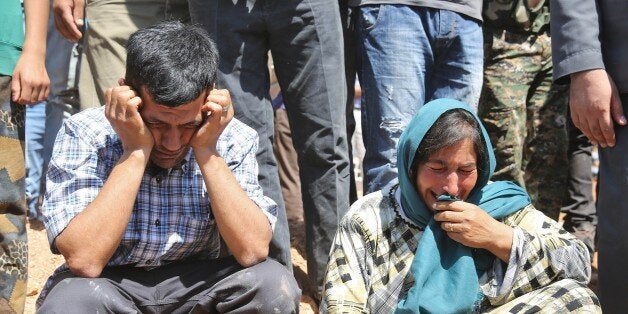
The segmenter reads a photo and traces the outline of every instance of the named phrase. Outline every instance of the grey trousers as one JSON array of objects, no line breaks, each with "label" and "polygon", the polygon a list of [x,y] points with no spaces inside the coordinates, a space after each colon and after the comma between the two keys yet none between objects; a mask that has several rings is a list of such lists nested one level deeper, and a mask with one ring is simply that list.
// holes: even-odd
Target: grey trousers
[{"label": "grey trousers", "polygon": [[216,87],[229,89],[236,117],[259,133],[259,149],[256,156],[259,166],[259,182],[266,194],[281,206],[271,245],[271,255],[284,251],[288,261],[290,240],[277,172],[277,163],[272,151],[273,134],[273,111],[270,103],[267,52],[272,51],[276,75],[281,88],[292,132],[292,140],[298,156],[305,222],[307,259],[310,282],[320,293],[332,242],[340,220],[349,208],[350,170],[346,124],[346,84],[342,32],[338,2],[333,0],[303,0],[299,1],[269,0],[230,1],[189,0],[191,22],[201,24],[215,40],[221,57]]},{"label": "grey trousers", "polygon": [[582,132],[576,128],[571,119],[568,119],[569,145],[568,149],[569,167],[569,172],[567,186],[567,194],[564,199],[561,211],[565,213],[563,228],[575,235],[586,244],[592,259],[595,249],[595,235],[597,223],[597,216],[595,204],[593,197],[592,185],[593,175],[591,170],[592,164],[592,150],[593,146]]},{"label": "grey trousers", "polygon": [[106,267],[100,278],[83,278],[73,276],[68,270],[57,275],[52,286],[37,313],[212,313],[235,312],[260,313],[294,313],[298,311],[300,291],[295,280],[285,267],[270,259],[249,268],[242,268],[232,257],[210,260],[180,262],[163,266],[150,270],[129,266]]},{"label": "grey trousers", "polygon": [[[628,194],[628,126],[621,127],[615,126],[616,146],[612,148],[600,148],[600,160],[599,191],[597,207],[598,221],[597,233],[598,237],[598,258],[600,299],[602,306],[602,310],[606,313],[625,313],[628,308],[628,269],[627,265],[628,255],[628,202],[625,198]],[[628,94],[621,94],[624,113],[628,113]]]}]

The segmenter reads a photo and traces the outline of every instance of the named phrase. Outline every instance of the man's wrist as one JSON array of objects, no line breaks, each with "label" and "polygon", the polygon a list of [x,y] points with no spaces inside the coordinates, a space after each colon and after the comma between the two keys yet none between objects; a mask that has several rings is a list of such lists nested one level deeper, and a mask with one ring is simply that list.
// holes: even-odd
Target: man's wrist
[{"label": "man's wrist", "polygon": [[152,148],[137,148],[139,149],[135,149],[125,150],[125,151],[123,155],[123,159],[125,159],[139,162],[140,163],[145,166],[148,162],[150,160],[150,156]]},{"label": "man's wrist", "polygon": [[221,158],[216,149],[215,149],[208,147],[197,148],[193,147],[192,149],[194,153],[195,157],[195,158],[199,164],[203,164],[210,161],[214,158],[216,157]]},{"label": "man's wrist", "polygon": [[604,69],[598,69],[600,68],[596,69],[592,69],[575,72],[570,74],[570,79],[572,82],[576,80],[583,79],[585,79],[596,72],[605,71]]}]

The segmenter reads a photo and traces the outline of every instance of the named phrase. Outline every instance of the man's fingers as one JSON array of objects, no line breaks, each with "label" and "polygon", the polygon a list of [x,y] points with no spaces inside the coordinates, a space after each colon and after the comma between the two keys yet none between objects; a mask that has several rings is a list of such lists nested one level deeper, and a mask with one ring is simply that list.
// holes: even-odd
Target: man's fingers
[{"label": "man's fingers", "polygon": [[[76,25],[73,14],[72,7],[68,6],[61,7],[55,7],[55,23],[59,31],[65,38],[74,42],[78,41],[82,35],[80,31]],[[57,22],[57,17],[58,19],[58,25]]]},{"label": "man's fingers", "polygon": [[54,20],[54,22],[56,30],[61,34],[64,38],[69,39],[69,31],[65,29],[65,27],[64,23],[61,22],[62,17],[57,15],[55,11]]},{"label": "man's fingers", "polygon": [[128,86],[118,86],[116,87],[107,89],[105,94],[106,100],[106,110],[109,116],[121,119],[127,114],[128,106],[132,106],[138,112],[138,108],[141,104],[141,98]]},{"label": "man's fingers", "polygon": [[46,100],[49,94],[49,87],[45,87],[40,90],[39,99],[39,101],[43,101]]},{"label": "man's fingers", "polygon": [[141,107],[142,103],[142,99],[138,96],[135,96],[130,99],[129,99],[127,103],[131,106],[135,108],[139,111],[139,110]]},{"label": "man's fingers", "polygon": [[624,114],[623,108],[622,104],[621,99],[616,89],[614,89],[611,98],[611,115],[614,121],[618,124],[622,126],[626,125],[627,124],[627,120]]},{"label": "man's fingers", "polygon": [[74,0],[74,6],[73,10],[74,22],[77,27],[77,28],[81,28],[84,24],[84,1],[82,0]]},{"label": "man's fingers", "polygon": [[42,94],[42,88],[40,87],[36,87],[31,89],[31,94],[30,98],[29,103],[34,103],[40,101],[40,99],[44,100],[41,98],[40,98]]},{"label": "man's fingers", "polygon": [[31,85],[27,83],[24,82],[24,78],[22,76],[20,79],[21,90],[19,96],[18,103],[25,105],[31,102],[31,99],[34,99],[36,96],[33,95],[33,90]]},{"label": "man's fingers", "polygon": [[589,123],[588,126],[589,132],[590,132],[593,139],[592,142],[596,142],[594,143],[600,145],[605,148],[607,144],[607,140],[605,136],[605,131],[602,131],[608,129],[608,125],[601,119],[600,120],[596,120],[586,121]]},{"label": "man's fingers", "polygon": [[207,99],[208,102],[213,102],[218,104],[224,107],[225,106],[229,106],[231,103],[230,93],[225,89],[213,89],[208,96]]},{"label": "man's fingers", "polygon": [[613,147],[615,144],[615,134],[612,120],[610,114],[599,120],[599,125],[596,127],[600,129],[601,136],[598,136],[602,139],[599,142],[603,148],[608,147]]},{"label": "man's fingers", "polygon": [[596,139],[590,130],[588,122],[572,112],[572,120],[574,124],[589,140],[589,141],[595,145],[597,145],[597,143]]},{"label": "man's fingers", "polygon": [[11,93],[12,101],[17,103],[20,97],[21,89],[20,75],[18,74],[12,78],[11,85]]}]

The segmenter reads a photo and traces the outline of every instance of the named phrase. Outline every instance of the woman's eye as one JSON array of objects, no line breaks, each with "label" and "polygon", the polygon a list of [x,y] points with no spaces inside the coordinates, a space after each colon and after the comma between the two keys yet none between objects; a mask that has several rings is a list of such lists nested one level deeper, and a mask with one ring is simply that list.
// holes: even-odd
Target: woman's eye
[{"label": "woman's eye", "polygon": [[467,169],[459,169],[459,171],[465,174],[469,174],[473,173],[476,169],[474,168],[471,168]]},{"label": "woman's eye", "polygon": [[428,168],[433,171],[438,172],[445,171],[446,169],[445,167],[438,165],[427,165]]}]

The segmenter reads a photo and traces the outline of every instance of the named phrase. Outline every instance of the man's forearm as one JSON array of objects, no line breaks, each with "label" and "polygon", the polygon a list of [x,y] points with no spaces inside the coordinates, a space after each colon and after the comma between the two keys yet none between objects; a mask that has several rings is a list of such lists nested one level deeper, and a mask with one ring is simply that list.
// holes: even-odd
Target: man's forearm
[{"label": "man's forearm", "polygon": [[30,53],[35,54],[43,60],[45,59],[48,18],[49,14],[49,1],[45,0],[24,0],[26,23],[26,30],[23,53]]},{"label": "man's forearm", "polygon": [[268,219],[244,191],[239,184],[223,159],[215,153],[204,154],[196,152],[196,156],[204,179],[211,202],[211,206],[220,234],[238,262],[245,267],[251,266],[261,261],[267,257],[269,244],[272,232]]},{"label": "man's forearm", "polygon": [[148,158],[143,151],[123,155],[119,162],[113,169],[98,195],[83,211],[71,220],[67,227],[56,239],[56,246],[65,258],[71,271],[79,276],[90,277],[98,277],[102,270],[118,247],[131,215]]}]

